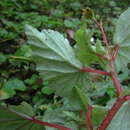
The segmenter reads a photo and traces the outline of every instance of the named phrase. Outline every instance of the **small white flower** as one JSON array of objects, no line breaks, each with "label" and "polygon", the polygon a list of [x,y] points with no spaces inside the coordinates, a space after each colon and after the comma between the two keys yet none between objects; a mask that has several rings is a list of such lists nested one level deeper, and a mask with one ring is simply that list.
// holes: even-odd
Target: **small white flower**
[{"label": "small white flower", "polygon": [[94,42],[94,38],[93,37],[89,40],[92,42]]}]

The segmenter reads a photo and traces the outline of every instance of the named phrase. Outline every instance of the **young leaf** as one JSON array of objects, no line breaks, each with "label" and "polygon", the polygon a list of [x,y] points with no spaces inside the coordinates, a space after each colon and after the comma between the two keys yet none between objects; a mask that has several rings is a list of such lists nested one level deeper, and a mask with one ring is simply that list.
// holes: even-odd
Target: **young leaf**
[{"label": "young leaf", "polygon": [[97,56],[95,55],[91,45],[90,43],[91,43],[90,39],[91,37],[88,31],[87,29],[86,31],[86,25],[84,28],[84,26],[82,27],[77,31],[75,35],[75,39],[77,43],[77,45],[75,51],[76,49],[76,54],[80,61],[86,65],[91,65],[89,64],[93,63],[98,60]]},{"label": "young leaf", "polygon": [[53,88],[56,92],[56,94],[62,96],[69,95],[69,94],[73,87],[74,86],[78,83],[78,81],[84,78],[84,73],[80,72],[81,64],[76,58],[72,49],[70,45],[69,44],[68,40],[63,37],[60,33],[52,30],[44,30],[41,32],[32,27],[27,25],[25,29],[26,30],[26,34],[28,37],[29,41],[28,41],[32,48],[32,50],[33,58],[37,65],[37,69],[40,73],[42,77],[43,75],[44,80],[48,80],[48,86]]},{"label": "young leaf", "polygon": [[104,47],[102,45],[101,41],[98,39],[97,38],[96,45],[96,52],[100,54],[104,55],[106,51]]},{"label": "young leaf", "polygon": [[130,119],[130,102],[126,102],[116,114],[109,125],[107,129],[108,130],[129,130],[130,128],[130,121],[129,123]]},{"label": "young leaf", "polygon": [[116,60],[115,63],[117,70],[118,71],[119,71],[123,68],[125,68],[130,61],[130,21],[129,23],[130,19],[130,8],[128,8],[119,18],[116,25],[116,31],[114,35],[114,44],[119,44],[120,48],[119,49],[118,55]]}]

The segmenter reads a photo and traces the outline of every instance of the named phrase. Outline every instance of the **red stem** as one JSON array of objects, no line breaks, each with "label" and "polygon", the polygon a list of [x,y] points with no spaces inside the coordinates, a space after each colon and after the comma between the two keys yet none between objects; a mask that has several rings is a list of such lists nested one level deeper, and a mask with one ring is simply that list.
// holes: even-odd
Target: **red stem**
[{"label": "red stem", "polygon": [[126,96],[124,97],[125,101],[126,101],[130,100],[130,96]]},{"label": "red stem", "polygon": [[123,90],[122,88],[119,80],[115,73],[113,73],[112,72],[111,77],[113,81],[113,83],[116,89],[117,96],[120,96]]},{"label": "red stem", "polygon": [[104,75],[109,76],[110,76],[112,75],[108,72],[103,71],[101,70],[97,70],[92,68],[86,67],[82,67],[80,70],[83,72],[90,72]]},{"label": "red stem", "polygon": [[117,74],[115,70],[115,67],[114,62],[116,58],[118,53],[119,47],[117,44],[115,47],[114,55],[113,56],[110,50],[109,55],[111,57],[109,61],[110,68],[111,70],[110,71],[112,80],[114,85],[116,89],[117,96],[120,96],[123,90],[121,86],[121,84],[117,76]]},{"label": "red stem", "polygon": [[46,122],[36,119],[34,118],[36,117],[30,117],[22,113],[16,112],[16,111],[12,109],[7,109],[11,112],[12,112],[26,120],[32,121],[34,123],[39,125],[46,126],[54,128],[58,128],[60,130],[71,130],[73,129],[69,128],[59,125],[51,123]]},{"label": "red stem", "polygon": [[93,107],[89,105],[88,107],[88,111],[86,113],[86,123],[88,130],[93,130],[93,126],[91,118],[91,114],[93,109]]},{"label": "red stem", "polygon": [[79,113],[80,118],[82,118],[83,110],[80,110]]},{"label": "red stem", "polygon": [[72,129],[59,125],[46,122],[38,120],[34,118],[32,118],[27,120],[31,120],[33,123],[38,124],[44,126],[48,126],[54,128],[58,128],[60,130],[72,130]]},{"label": "red stem", "polygon": [[95,52],[96,56],[97,56],[101,58],[102,59],[108,60],[107,57],[104,56],[100,54],[96,53]]},{"label": "red stem", "polygon": [[46,122],[36,119],[34,118],[36,117],[31,117],[22,113],[20,113],[12,109],[8,109],[5,107],[2,108],[5,109],[5,108],[9,111],[14,113],[22,118],[26,120],[32,121],[34,123],[39,125],[46,126],[54,128],[58,128],[60,130],[73,130],[71,128],[67,128],[67,127],[56,124]]},{"label": "red stem", "polygon": [[114,53],[111,59],[112,60],[114,61],[116,58],[118,54],[119,46],[118,44],[117,44],[114,49]]},{"label": "red stem", "polygon": [[[110,61],[109,59],[110,68],[111,68],[109,76],[112,78],[114,86],[115,86],[118,97],[118,99],[117,100],[108,113],[106,117],[99,127],[98,130],[106,130],[106,129],[112,120],[113,118],[120,108],[125,101],[130,100],[130,96],[120,97],[123,90],[121,86],[120,81],[118,79],[116,71],[115,72],[114,62],[118,54],[119,46],[120,45],[116,45],[114,49],[114,54],[112,55],[110,51],[109,53]],[[104,29],[101,22],[100,24],[95,18],[94,20],[100,29],[103,37],[103,41],[105,42],[107,49],[108,47],[108,43]]]},{"label": "red stem", "polygon": [[99,23],[95,18],[94,20],[99,28],[102,34],[103,40],[105,42],[106,46],[108,46],[108,42],[106,36],[104,29],[102,25],[102,22]]},{"label": "red stem", "polygon": [[121,107],[123,104],[125,102],[129,100],[130,100],[130,96],[125,96],[123,97],[119,97],[116,101],[115,103],[109,111],[106,117],[99,127],[98,128],[97,130],[106,130],[106,129],[112,120],[115,115]]}]

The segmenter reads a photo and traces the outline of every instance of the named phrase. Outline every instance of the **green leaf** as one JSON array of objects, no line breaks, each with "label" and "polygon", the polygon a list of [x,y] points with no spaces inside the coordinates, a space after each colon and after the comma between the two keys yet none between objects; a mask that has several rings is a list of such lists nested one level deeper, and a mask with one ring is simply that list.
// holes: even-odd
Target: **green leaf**
[{"label": "green leaf", "polygon": [[17,56],[30,57],[31,55],[31,50],[29,46],[27,45],[23,45],[15,52],[15,56]]},{"label": "green leaf", "polygon": [[98,53],[104,55],[106,51],[105,50],[105,49],[102,45],[101,41],[97,39],[96,44],[96,53]]},{"label": "green leaf", "polygon": [[117,58],[115,62],[116,67],[117,71],[120,71],[121,69],[126,67],[129,62],[130,64],[130,21],[129,23],[130,19],[130,8],[128,8],[119,18],[116,25],[116,31],[114,35],[114,44],[119,44],[120,47],[119,50]]},{"label": "green leaf", "polygon": [[34,116],[34,114],[33,110],[31,106],[25,102],[24,101],[21,105],[17,106],[9,106],[8,109],[5,107],[0,106],[0,129],[3,130],[14,130],[18,129],[21,130],[27,130],[31,129],[32,130],[44,130],[44,127],[40,125],[35,124],[28,120],[25,120],[25,118],[32,116]]},{"label": "green leaf", "polygon": [[93,106],[94,108],[92,112],[92,120],[94,125],[97,126],[103,121],[105,117],[108,112],[109,109],[105,107],[97,106],[99,105],[95,105]]},{"label": "green leaf", "polygon": [[80,89],[82,88],[76,87],[75,87],[77,95],[81,101],[83,106],[84,106],[85,110],[87,108],[90,103],[90,100],[87,94],[82,90]]},{"label": "green leaf", "polygon": [[42,77],[43,75],[44,80],[48,80],[48,87],[52,87],[56,92],[56,94],[61,96],[65,96],[69,95],[73,87],[82,79],[86,78],[85,74],[82,72],[80,72],[81,64],[76,58],[74,54],[74,52],[69,44],[68,40],[63,37],[60,33],[52,30],[44,30],[41,32],[30,26],[26,26],[26,34],[28,37],[29,41],[28,41],[32,48],[32,50],[33,58],[37,65],[37,69],[40,73]]},{"label": "green leaf", "polygon": [[43,87],[41,91],[42,91],[43,95],[44,94],[50,95],[55,92],[50,88],[48,87]]},{"label": "green leaf", "polygon": [[7,58],[4,54],[0,53],[0,64],[4,63],[5,62]]},{"label": "green leaf", "polygon": [[109,125],[107,129],[108,130],[130,130],[130,121],[129,123],[130,119],[130,102],[126,102],[120,109],[116,114]]},{"label": "green leaf", "polygon": [[34,111],[31,105],[25,102],[22,102],[20,105],[16,106],[11,106],[10,108],[15,110],[15,112],[18,112],[19,114],[19,112],[23,114],[27,115],[31,117],[35,115]]},{"label": "green leaf", "polygon": [[15,95],[16,94],[15,91],[9,88],[3,88],[1,89],[0,90],[0,100],[8,99],[9,98]]},{"label": "green leaf", "polygon": [[80,20],[75,18],[73,18],[69,19],[67,21],[67,18],[64,22],[64,23],[66,27],[74,29],[75,28],[80,24],[81,24]]},{"label": "green leaf", "polygon": [[4,88],[6,88],[14,90],[18,90],[22,91],[26,90],[26,86],[25,86],[23,81],[16,78],[12,78],[14,79],[11,79],[4,84]]},{"label": "green leaf", "polygon": [[[61,124],[69,128],[71,128],[75,130],[79,130],[78,127],[78,123],[73,121],[72,120],[72,115],[70,120],[69,118],[69,122],[68,119],[65,117],[67,117],[64,113],[64,111],[62,109],[58,108],[59,109],[51,110],[53,109],[48,109],[45,113],[43,118],[43,122],[44,121],[51,123],[57,124]],[[57,130],[52,128],[50,129],[50,127],[46,127],[45,126],[46,130],[55,130]]]},{"label": "green leaf", "polygon": [[34,74],[31,76],[32,77],[27,79],[26,78],[25,83],[31,85],[37,84],[36,83],[38,79],[38,75]]},{"label": "green leaf", "polygon": [[98,61],[98,59],[96,55],[95,55],[91,45],[90,43],[91,43],[90,39],[91,39],[90,33],[89,33],[87,29],[86,31],[86,26],[82,26],[76,33],[75,35],[75,39],[77,43],[76,46],[77,44],[75,51],[76,49],[76,54],[79,60],[86,65],[91,65],[89,64],[96,62],[94,61]]},{"label": "green leaf", "polygon": [[71,119],[76,121],[79,122],[84,122],[84,120],[83,120],[73,112],[65,111],[63,111],[64,115],[65,115]]},{"label": "green leaf", "polygon": [[[74,87],[72,90],[71,94],[68,96],[66,100],[68,101],[68,105],[70,106],[71,110],[77,110],[75,111],[84,110],[86,112],[88,105],[89,104],[91,103],[89,97],[88,98],[87,93],[85,93],[82,89],[78,87]],[[65,106],[66,107],[67,107],[66,103]]]}]

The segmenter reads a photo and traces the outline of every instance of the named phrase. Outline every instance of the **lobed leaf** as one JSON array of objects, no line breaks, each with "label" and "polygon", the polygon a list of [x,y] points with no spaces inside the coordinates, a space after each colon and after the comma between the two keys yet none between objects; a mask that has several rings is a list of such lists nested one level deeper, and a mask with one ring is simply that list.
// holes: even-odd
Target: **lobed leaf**
[{"label": "lobed leaf", "polygon": [[98,61],[99,60],[97,56],[96,56],[90,43],[91,43],[90,39],[91,39],[90,33],[89,33],[87,29],[86,31],[86,26],[82,26],[76,33],[75,35],[75,39],[77,43],[76,45],[77,45],[75,50],[76,52],[76,54],[79,60],[86,65],[89,65]]},{"label": "lobed leaf", "polygon": [[25,29],[26,31],[26,36],[27,34],[29,44],[31,45],[33,58],[37,65],[37,69],[43,77],[43,79],[48,81],[48,86],[53,88],[56,92],[57,95],[64,96],[69,95],[73,87],[74,86],[79,82],[85,78],[86,78],[86,74],[85,74],[82,72],[80,72],[81,64],[76,58],[73,50],[69,44],[68,40],[63,37],[59,32],[51,30],[42,30],[42,32],[40,32],[34,28],[30,26],[27,25]]},{"label": "lobed leaf", "polygon": [[114,36],[114,44],[119,44],[120,48],[119,49],[118,55],[116,60],[115,63],[117,70],[118,71],[122,70],[121,69],[126,67],[129,62],[130,64],[130,21],[129,23],[130,19],[130,8],[129,8],[123,13],[122,13],[117,22],[116,26],[116,30]]}]

